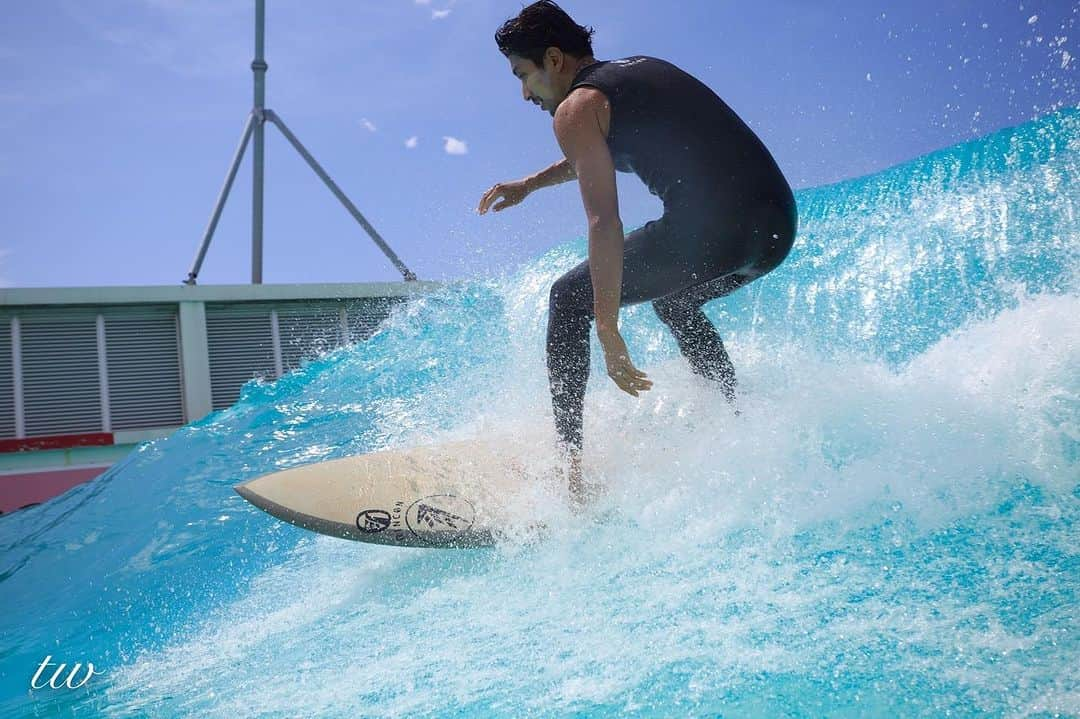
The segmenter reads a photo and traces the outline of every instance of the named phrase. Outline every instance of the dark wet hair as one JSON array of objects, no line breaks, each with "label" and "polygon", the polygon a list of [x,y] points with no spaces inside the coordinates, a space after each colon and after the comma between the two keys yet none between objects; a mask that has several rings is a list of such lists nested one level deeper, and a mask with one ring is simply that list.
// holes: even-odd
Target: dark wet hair
[{"label": "dark wet hair", "polygon": [[588,57],[593,54],[591,38],[595,31],[590,27],[580,26],[561,8],[552,0],[540,0],[523,8],[517,16],[506,21],[495,34],[495,40],[500,51],[507,56],[513,54],[532,61],[539,66],[543,65],[544,54],[549,47],[557,47],[565,53],[578,58]]}]

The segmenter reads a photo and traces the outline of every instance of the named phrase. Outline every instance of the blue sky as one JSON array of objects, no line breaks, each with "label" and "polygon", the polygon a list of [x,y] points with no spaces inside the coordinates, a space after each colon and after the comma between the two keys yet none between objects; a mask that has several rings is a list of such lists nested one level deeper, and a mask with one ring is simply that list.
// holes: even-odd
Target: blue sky
[{"label": "blue sky", "polygon": [[[0,283],[8,287],[178,284],[187,274],[251,105],[254,0],[40,0],[5,3],[0,48]],[[796,0],[652,2],[640,0],[564,0],[576,21],[595,27],[594,47],[600,60],[642,53],[669,59],[706,82],[763,138],[796,190],[876,172],[911,158],[1080,103],[1076,69],[1080,3],[1073,0],[856,2]],[[480,195],[495,182],[523,177],[560,158],[548,115],[527,104],[491,36],[523,3],[503,0],[267,0],[268,106],[278,112],[420,279],[447,280],[505,271],[584,232],[584,215],[575,183],[545,190],[506,212],[477,216],[474,210]],[[268,128],[264,283],[396,281],[401,277],[274,128]],[[199,278],[200,284],[250,282],[250,164],[245,161]],[[660,206],[632,175],[619,175],[622,219],[629,229],[659,214]]]}]

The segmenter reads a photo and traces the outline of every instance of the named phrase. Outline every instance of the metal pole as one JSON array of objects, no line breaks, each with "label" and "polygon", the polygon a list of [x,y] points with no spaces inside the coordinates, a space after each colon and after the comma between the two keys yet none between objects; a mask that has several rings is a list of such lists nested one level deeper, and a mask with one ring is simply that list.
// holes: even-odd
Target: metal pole
[{"label": "metal pole", "polygon": [[418,278],[412,271],[407,268],[374,228],[366,219],[284,123],[282,119],[272,110],[265,110],[265,118],[276,125],[283,134],[335,196],[371,237],[383,252],[403,275],[405,281],[414,281]]},{"label": "metal pole", "polygon": [[262,284],[263,225],[264,168],[265,76],[268,66],[264,58],[265,14],[265,0],[256,0],[256,20],[255,57],[251,65],[254,75],[254,105],[253,182],[252,225],[252,284]]},{"label": "metal pole", "polygon": [[376,231],[275,113],[265,107],[265,76],[268,66],[264,57],[265,19],[265,0],[256,0],[255,56],[251,64],[254,77],[254,106],[249,116],[239,145],[216,203],[195,260],[183,284],[194,285],[222,212],[249,140],[253,137],[252,255],[252,284],[262,284],[264,181],[265,153],[265,124],[267,120],[274,122],[290,142],[350,213],[367,232],[408,282],[417,280],[416,275],[407,268]]},{"label": "metal pole", "polygon": [[194,285],[224,207],[248,142],[252,134],[254,123],[254,114],[250,113],[246,122],[242,137],[234,156],[224,184],[220,192],[195,260],[183,284]]}]

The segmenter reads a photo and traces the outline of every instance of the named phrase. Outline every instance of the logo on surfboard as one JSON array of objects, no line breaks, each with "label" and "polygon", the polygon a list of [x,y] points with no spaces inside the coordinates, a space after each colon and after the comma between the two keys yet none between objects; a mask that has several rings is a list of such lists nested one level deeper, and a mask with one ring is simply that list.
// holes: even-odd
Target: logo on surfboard
[{"label": "logo on surfboard", "polygon": [[391,522],[391,517],[390,513],[384,510],[376,509],[369,509],[361,512],[357,515],[356,522],[357,527],[361,532],[371,534],[383,531],[389,527]]},{"label": "logo on surfboard", "polygon": [[474,508],[468,500],[452,495],[432,495],[416,501],[406,511],[406,524],[417,538],[433,543],[446,543],[451,542],[469,531],[473,524],[475,516]]}]

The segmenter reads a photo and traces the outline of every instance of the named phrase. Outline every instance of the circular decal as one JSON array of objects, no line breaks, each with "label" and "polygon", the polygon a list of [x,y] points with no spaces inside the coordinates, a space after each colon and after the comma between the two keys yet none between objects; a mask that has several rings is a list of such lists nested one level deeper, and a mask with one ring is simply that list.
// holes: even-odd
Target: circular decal
[{"label": "circular decal", "polygon": [[376,509],[369,509],[361,511],[357,516],[356,523],[359,530],[364,533],[377,533],[385,530],[391,524],[391,517],[390,513],[384,510]]},{"label": "circular decal", "polygon": [[406,512],[406,524],[416,537],[425,541],[438,544],[452,542],[468,532],[473,525],[475,514],[472,504],[466,499],[452,495],[445,494],[428,496],[413,503]]}]

